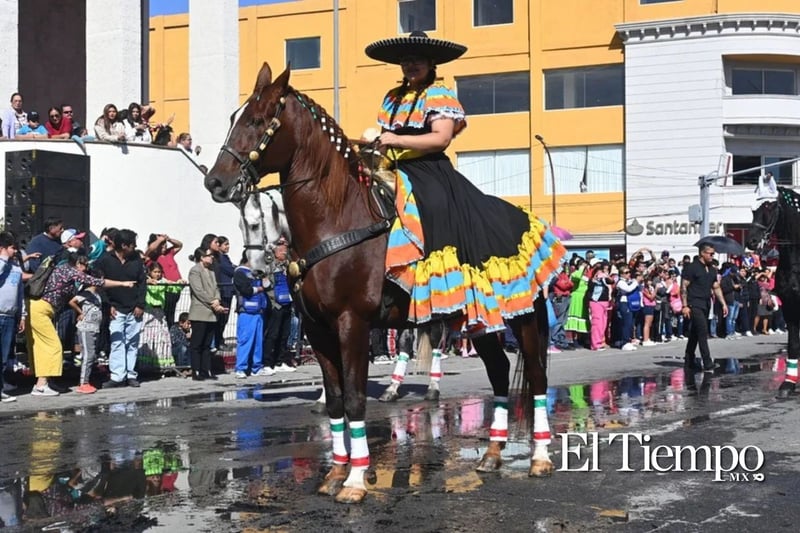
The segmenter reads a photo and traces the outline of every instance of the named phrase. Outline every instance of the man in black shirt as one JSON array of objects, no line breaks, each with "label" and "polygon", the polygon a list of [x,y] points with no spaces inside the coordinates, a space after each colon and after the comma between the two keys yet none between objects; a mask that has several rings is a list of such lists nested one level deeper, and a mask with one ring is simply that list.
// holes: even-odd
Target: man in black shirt
[{"label": "man in black shirt", "polygon": [[689,336],[685,352],[685,364],[687,368],[697,368],[695,360],[695,350],[699,344],[703,371],[714,371],[714,362],[710,355],[708,344],[709,331],[708,327],[710,304],[710,299],[712,291],[722,306],[723,317],[727,317],[728,309],[719,283],[717,279],[717,269],[713,267],[714,247],[708,244],[704,244],[699,247],[699,255],[683,269],[681,286],[682,312],[684,319],[689,321]]},{"label": "man in black shirt", "polygon": [[109,356],[109,369],[111,373],[111,379],[103,385],[103,389],[127,385],[135,387],[139,386],[135,369],[147,288],[145,269],[140,256],[136,251],[136,233],[127,229],[121,229],[114,238],[114,250],[105,254],[95,263],[95,267],[108,279],[137,282],[134,287],[111,288],[106,290],[111,310],[110,332],[111,340],[111,350]]}]

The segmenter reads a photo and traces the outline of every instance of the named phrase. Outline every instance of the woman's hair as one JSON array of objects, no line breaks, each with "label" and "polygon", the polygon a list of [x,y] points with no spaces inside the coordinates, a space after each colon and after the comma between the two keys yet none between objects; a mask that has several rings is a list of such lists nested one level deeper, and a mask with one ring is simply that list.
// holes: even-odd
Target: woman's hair
[{"label": "woman's hair", "polygon": [[[423,87],[416,91],[415,98],[411,105],[411,110],[408,115],[406,122],[403,127],[407,126],[409,120],[413,111],[416,106],[420,96],[436,79],[437,75],[436,70],[436,66],[433,62],[429,60],[430,68]],[[399,95],[393,107],[388,124],[391,127],[402,100],[402,98],[409,86],[409,81],[404,77],[399,91]]]},{"label": "woman's hair", "polygon": [[221,245],[229,242],[229,240],[227,237],[219,235],[216,240],[218,244]]},{"label": "woman's hair", "polygon": [[192,255],[188,256],[190,260],[196,263],[200,262],[201,258],[205,255],[210,252],[210,250],[201,246],[201,247],[196,248]]},{"label": "woman's hair", "polygon": [[117,112],[117,108],[114,104],[110,103],[104,106],[103,112],[102,116],[97,119],[96,124],[101,123],[104,129],[109,132],[111,131],[112,121],[108,117],[109,112],[112,108]]},{"label": "woman's hair", "polygon": [[51,117],[51,113],[55,110],[58,114],[60,119],[62,116],[62,112],[60,108],[54,107],[50,107],[48,110],[48,120],[52,123]]},{"label": "woman's hair", "polygon": [[[135,125],[143,122],[141,115],[141,107],[137,102],[133,102],[128,105],[126,116],[124,120],[128,122],[131,126],[135,126]],[[133,121],[132,112],[135,109],[139,111],[139,117],[137,121]]]},{"label": "woman's hair", "polygon": [[212,241],[216,240],[217,238],[218,237],[214,234],[210,234],[210,233],[205,235],[201,241],[200,248],[204,250],[209,249]]},{"label": "woman's hair", "polygon": [[152,261],[148,267],[148,273],[152,273],[153,271],[158,270],[162,272],[163,274],[163,269],[161,265],[158,263],[154,261],[153,263]]}]

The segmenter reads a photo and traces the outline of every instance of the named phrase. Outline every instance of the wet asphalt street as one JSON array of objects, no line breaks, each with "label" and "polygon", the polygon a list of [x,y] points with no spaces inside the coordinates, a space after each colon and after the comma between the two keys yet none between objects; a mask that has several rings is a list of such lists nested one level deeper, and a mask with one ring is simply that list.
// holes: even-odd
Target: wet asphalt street
[{"label": "wet asphalt street", "polygon": [[[714,374],[684,374],[680,341],[630,352],[567,352],[551,356],[548,408],[552,433],[575,432],[597,437],[596,445],[578,446],[573,437],[565,457],[562,438],[555,436],[551,450],[557,471],[550,479],[527,478],[529,446],[524,430],[517,429],[504,453],[504,467],[497,474],[477,474],[473,468],[486,446],[491,413],[491,391],[480,360],[451,357],[443,363],[442,399],[436,404],[422,401],[427,378],[409,375],[396,405],[374,401],[388,382],[391,365],[371,366],[367,426],[374,477],[367,500],[359,506],[343,506],[315,492],[330,462],[328,417],[309,412],[319,386],[319,368],[308,364],[292,374],[238,380],[226,374],[216,382],[195,382],[174,377],[144,382],[142,387],[101,391],[89,397],[71,393],[55,398],[33,398],[20,389],[17,402],[0,405],[3,451],[0,461],[0,516],[9,530],[114,531],[648,531],[795,531],[800,518],[798,465],[800,423],[799,399],[775,400],[775,390],[783,379],[785,335],[711,341],[711,351],[721,365]],[[707,471],[702,453],[694,471],[678,472],[667,448],[662,448],[654,462],[668,471],[645,471],[645,450],[627,434],[641,434],[650,448],[701,446],[731,446],[744,453],[744,469],[757,462],[756,446],[763,454],[763,466],[751,473],[740,467],[732,474]],[[723,467],[730,465],[732,448],[720,449]],[[596,471],[565,471],[585,464]],[[751,474],[763,474],[763,480],[754,481]],[[631,471],[618,471],[626,461]]]}]

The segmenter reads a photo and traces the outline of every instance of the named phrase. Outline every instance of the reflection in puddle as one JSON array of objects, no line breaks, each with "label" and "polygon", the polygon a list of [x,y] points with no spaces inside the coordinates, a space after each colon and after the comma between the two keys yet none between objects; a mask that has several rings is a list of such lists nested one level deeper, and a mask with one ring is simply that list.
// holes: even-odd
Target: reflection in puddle
[{"label": "reflection in puddle", "polygon": [[[176,438],[137,448],[137,437],[115,435],[114,426],[108,427],[107,450],[98,450],[98,437],[90,432],[74,441],[65,440],[62,428],[64,414],[39,414],[34,417],[29,448],[30,467],[26,475],[13,476],[0,483],[0,527],[25,526],[52,529],[83,529],[139,531],[158,528],[187,529],[216,520],[235,522],[238,526],[269,517],[271,527],[289,524],[287,517],[296,509],[299,494],[312,495],[331,458],[329,448],[330,432],[326,418],[309,417],[310,423],[294,428],[261,427],[253,423],[252,412],[236,412],[231,420],[232,430],[218,434]],[[491,421],[491,400],[483,397],[469,397],[438,404],[398,404],[368,424],[372,464],[369,480],[372,496],[387,503],[398,494],[432,491],[460,494],[478,490],[485,480],[473,471],[475,461],[484,453],[486,431]],[[686,374],[682,368],[663,372],[547,389],[547,405],[553,433],[599,431],[647,425],[651,420],[699,423],[709,418],[697,415],[705,404],[727,401],[726,394],[738,395],[737,389],[723,379],[725,374],[744,374],[765,371],[757,386],[775,390],[784,377],[785,357],[766,360],[720,360],[716,374]],[[529,439],[520,430],[504,449],[504,475],[525,476],[529,462]],[[104,409],[118,417],[139,416],[136,404],[115,404]],[[81,460],[65,468],[61,460],[68,450]],[[148,423],[168,424],[169,416],[165,413],[162,420],[150,417]],[[73,421],[88,419],[89,414],[79,408]],[[254,391],[247,389],[239,398],[254,398]]]}]

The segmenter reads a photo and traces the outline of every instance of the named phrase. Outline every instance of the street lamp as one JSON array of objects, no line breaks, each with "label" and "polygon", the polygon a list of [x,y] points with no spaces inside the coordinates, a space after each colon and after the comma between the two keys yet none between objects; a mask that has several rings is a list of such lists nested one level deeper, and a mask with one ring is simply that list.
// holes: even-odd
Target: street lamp
[{"label": "street lamp", "polygon": [[550,169],[551,184],[552,204],[552,217],[551,224],[555,226],[556,224],[556,186],[554,168],[550,151],[542,136],[538,134],[534,136],[536,140],[541,143],[547,156]]}]

